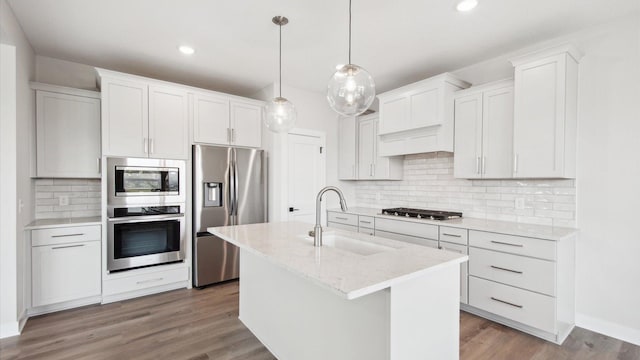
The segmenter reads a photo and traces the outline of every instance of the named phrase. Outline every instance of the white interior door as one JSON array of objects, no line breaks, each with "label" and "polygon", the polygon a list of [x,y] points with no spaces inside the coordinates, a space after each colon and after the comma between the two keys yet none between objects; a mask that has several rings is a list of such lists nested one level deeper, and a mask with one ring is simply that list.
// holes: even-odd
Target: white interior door
[{"label": "white interior door", "polygon": [[324,172],[324,163],[325,159],[322,138],[318,136],[313,136],[293,134],[288,134],[288,208],[288,220],[307,222],[311,224],[315,223],[315,201],[317,193],[325,185]]}]

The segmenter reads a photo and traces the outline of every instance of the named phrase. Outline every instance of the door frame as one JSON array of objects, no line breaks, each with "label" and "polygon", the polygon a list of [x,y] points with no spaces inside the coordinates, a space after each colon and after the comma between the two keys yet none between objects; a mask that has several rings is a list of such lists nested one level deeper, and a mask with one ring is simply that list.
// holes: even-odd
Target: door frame
[{"label": "door frame", "polygon": [[[268,207],[269,211],[268,218],[269,222],[288,221],[288,212],[289,180],[288,176],[289,168],[289,146],[288,135],[294,135],[314,137],[319,138],[321,146],[323,150],[320,161],[320,186],[324,187],[327,181],[326,176],[326,132],[317,130],[300,128],[294,128],[287,133],[281,134],[276,134],[273,142],[272,153],[269,160],[269,194]],[[325,217],[324,213],[325,204],[322,204],[323,220]]]}]

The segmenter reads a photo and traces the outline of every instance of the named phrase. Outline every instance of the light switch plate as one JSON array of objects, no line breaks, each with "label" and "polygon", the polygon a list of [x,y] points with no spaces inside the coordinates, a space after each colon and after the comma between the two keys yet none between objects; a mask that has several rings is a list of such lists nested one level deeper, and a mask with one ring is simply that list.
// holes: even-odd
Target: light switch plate
[{"label": "light switch plate", "polygon": [[59,206],[65,206],[69,205],[69,197],[65,195],[61,195],[60,197],[59,195]]},{"label": "light switch plate", "polygon": [[515,209],[520,210],[525,209],[525,199],[523,198],[516,198],[515,201]]}]

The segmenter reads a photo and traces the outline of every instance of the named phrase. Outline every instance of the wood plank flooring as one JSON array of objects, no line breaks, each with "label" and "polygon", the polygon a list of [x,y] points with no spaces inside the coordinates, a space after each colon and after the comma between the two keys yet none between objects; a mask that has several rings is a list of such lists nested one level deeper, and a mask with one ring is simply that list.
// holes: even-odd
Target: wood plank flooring
[{"label": "wood plank flooring", "polygon": [[[238,282],[231,282],[201,290],[179,290],[111,304],[91,306],[30,318],[21,336],[0,340],[0,359],[179,359],[202,360],[208,359],[225,360],[236,359],[248,360],[275,359],[238,319]],[[516,359],[520,360],[567,359],[640,360],[640,347],[582,329],[576,328],[563,345],[558,346],[481,318],[461,312],[460,358],[464,360],[485,360]]]}]

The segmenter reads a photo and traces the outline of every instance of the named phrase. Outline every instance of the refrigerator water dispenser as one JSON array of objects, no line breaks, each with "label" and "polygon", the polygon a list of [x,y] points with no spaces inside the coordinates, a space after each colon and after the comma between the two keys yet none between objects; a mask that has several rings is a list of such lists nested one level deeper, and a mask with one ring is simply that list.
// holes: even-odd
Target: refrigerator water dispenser
[{"label": "refrigerator water dispenser", "polygon": [[222,199],[222,188],[223,184],[215,182],[204,182],[204,207],[219,207],[223,206]]}]

